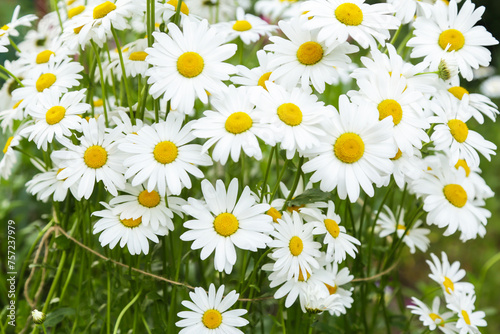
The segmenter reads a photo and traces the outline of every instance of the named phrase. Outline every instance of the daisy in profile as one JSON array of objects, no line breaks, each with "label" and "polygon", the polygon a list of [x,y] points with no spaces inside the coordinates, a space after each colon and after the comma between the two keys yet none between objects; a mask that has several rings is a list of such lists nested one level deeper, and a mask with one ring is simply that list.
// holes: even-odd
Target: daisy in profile
[{"label": "daisy in profile", "polygon": [[446,253],[442,252],[441,255],[442,259],[441,260],[435,255],[431,253],[432,262],[428,260],[425,260],[429,266],[431,271],[430,278],[439,284],[442,288],[445,296],[448,301],[451,296],[455,296],[458,292],[473,293],[474,291],[474,287],[471,283],[465,282],[459,282],[464,278],[466,273],[464,269],[460,269],[460,262],[456,261],[451,264],[448,260]]},{"label": "daisy in profile", "polygon": [[0,29],[0,44],[6,45],[10,42],[7,40],[11,37],[15,37],[19,36],[19,32],[16,29],[21,26],[30,27],[32,21],[37,20],[37,16],[33,14],[26,15],[19,18],[19,13],[21,8],[19,4],[14,10],[12,18],[10,22],[4,25]]},{"label": "daisy in profile", "polygon": [[241,317],[248,312],[244,309],[239,309],[229,310],[229,308],[237,302],[239,295],[234,289],[224,296],[225,285],[221,285],[217,291],[214,284],[210,284],[208,294],[203,288],[197,287],[194,292],[190,292],[189,295],[192,301],[182,301],[181,304],[190,310],[188,311],[182,311],[177,314],[182,320],[176,322],[176,326],[182,328],[178,334],[187,334],[191,333],[204,334],[243,334],[243,332],[235,327],[241,327],[247,325],[249,321]]},{"label": "daisy in profile", "polygon": [[33,70],[40,65],[48,63],[52,58],[54,62],[62,61],[72,55],[72,52],[66,48],[59,38],[60,37],[54,37],[51,41],[47,48],[36,50],[31,51],[25,50],[21,53],[18,62],[21,67],[23,71],[28,73]]},{"label": "daisy in profile", "polygon": [[225,271],[229,275],[236,262],[236,251],[235,247],[253,252],[265,248],[267,243],[271,241],[268,235],[273,229],[271,216],[265,214],[270,205],[263,203],[257,204],[255,198],[251,194],[248,185],[244,188],[240,197],[238,199],[238,179],[233,179],[226,190],[222,180],[217,180],[215,188],[208,180],[202,180],[201,185],[202,191],[206,204],[193,198],[188,198],[188,204],[182,207],[185,213],[191,215],[194,219],[185,222],[184,227],[189,229],[179,237],[184,241],[194,241],[190,248],[195,249],[202,249],[200,256],[203,261],[215,251],[214,267],[219,272]]},{"label": "daisy in profile", "polygon": [[50,90],[46,93],[40,96],[36,105],[29,105],[26,112],[32,117],[35,123],[24,128],[21,134],[27,137],[29,141],[34,141],[39,149],[47,150],[47,144],[52,142],[54,137],[59,140],[65,136],[70,138],[73,130],[81,131],[81,115],[90,110],[90,105],[80,102],[84,99],[86,90],[84,90],[70,92],[62,94],[54,90]]},{"label": "daisy in profile", "polygon": [[445,334],[453,334],[457,333],[456,322],[452,322],[448,321],[454,316],[453,312],[440,312],[440,299],[437,295],[433,301],[431,309],[424,303],[418,299],[414,297],[411,298],[413,304],[407,306],[411,311],[411,313],[417,315],[424,326],[427,326],[429,330],[433,331],[438,329]]},{"label": "daisy in profile", "polygon": [[124,170],[122,157],[116,146],[115,140],[119,134],[119,129],[110,133],[105,133],[104,117],[100,117],[98,119],[92,118],[88,120],[81,119],[82,136],[78,138],[79,146],[75,145],[69,140],[63,140],[59,141],[65,146],[65,149],[52,152],[51,157],[63,169],[57,176],[60,180],[64,180],[65,184],[68,188],[77,183],[78,184],[77,199],[83,198],[89,199],[94,190],[96,182],[102,181],[107,191],[114,196],[118,194],[117,190],[125,188],[125,180],[122,174]]},{"label": "daisy in profile", "polygon": [[341,43],[347,41],[350,36],[364,49],[368,48],[377,49],[377,41],[383,46],[385,42],[390,36],[389,30],[396,30],[400,25],[400,20],[394,16],[394,10],[392,6],[386,3],[368,4],[363,0],[313,0],[304,2],[301,8],[305,16],[311,18],[303,25],[308,29],[320,29],[318,36],[319,40],[331,45],[336,39]]},{"label": "daisy in profile", "polygon": [[120,219],[118,214],[114,213],[111,206],[103,202],[100,203],[105,207],[105,210],[97,211],[91,214],[100,218],[94,225],[93,230],[93,234],[101,233],[99,237],[99,241],[102,247],[109,245],[109,249],[113,249],[119,242],[121,248],[126,246],[131,255],[138,255],[142,253],[146,255],[149,253],[149,239],[155,243],[159,242],[158,236],[165,236],[168,232],[167,227],[161,226],[156,230],[153,230],[151,225],[146,226],[142,221],[141,217],[134,219]]},{"label": "daisy in profile", "polygon": [[325,264],[324,269],[329,277],[333,280],[333,285],[326,284],[330,295],[337,296],[337,301],[338,303],[334,309],[330,309],[328,310],[331,315],[339,316],[346,313],[347,309],[351,308],[354,301],[353,297],[352,299],[353,290],[352,286],[350,289],[343,287],[345,285],[351,282],[354,278],[354,276],[350,274],[349,269],[345,267],[339,270],[338,263],[334,261],[335,262],[327,263]]},{"label": "daisy in profile", "polygon": [[179,195],[183,187],[190,189],[192,184],[188,174],[190,174],[198,178],[203,178],[203,172],[195,165],[207,166],[212,165],[212,161],[208,155],[201,153],[201,145],[189,143],[195,139],[192,133],[191,124],[182,125],[184,118],[169,114],[166,121],[153,124],[152,126],[145,125],[136,134],[132,133],[126,136],[119,146],[120,150],[126,153],[126,157],[122,164],[127,168],[125,175],[127,179],[132,178],[132,187],[144,183],[148,184],[146,189],[150,192],[156,189],[161,196],[165,196],[167,189],[174,195]]},{"label": "daisy in profile", "polygon": [[475,304],[476,297],[474,293],[468,293],[460,292],[455,298],[451,298],[449,303],[446,305],[449,309],[457,313],[458,317],[458,321],[456,323],[456,327],[459,334],[464,334],[471,333],[475,334],[480,332],[478,327],[487,327],[487,322],[483,318],[487,315],[482,311],[475,311]]},{"label": "daisy in profile", "polygon": [[178,26],[169,22],[168,27],[169,34],[158,32],[153,33],[155,40],[153,47],[145,50],[148,55],[145,61],[153,66],[146,73],[149,78],[147,83],[151,85],[149,93],[156,99],[161,96],[167,100],[171,100],[172,109],[188,112],[192,110],[197,96],[204,104],[208,102],[207,90],[211,94],[218,94],[225,86],[222,80],[229,80],[229,75],[236,72],[234,65],[223,62],[235,54],[237,48],[235,44],[224,44],[224,35],[218,34],[216,29],[208,26],[208,21],[204,20],[200,22],[186,21],[181,32]]},{"label": "daisy in profile", "polygon": [[7,179],[10,177],[12,170],[14,166],[17,162],[17,153],[14,149],[19,143],[22,138],[19,132],[8,138],[3,149],[3,155],[0,161],[0,176],[5,179]]},{"label": "daisy in profile", "polygon": [[[45,202],[50,198],[54,201],[61,202],[65,200],[68,192],[68,187],[64,185],[64,180],[57,179],[57,176],[62,169],[54,168],[35,175],[31,180],[26,183],[27,191],[33,195],[36,195],[37,200]],[[74,184],[69,188],[73,197],[77,198],[77,184]]]},{"label": "daisy in profile", "polygon": [[332,113],[330,118],[325,118],[323,122],[326,128],[330,129],[323,142],[308,151],[311,159],[302,166],[302,170],[306,173],[314,172],[310,179],[311,182],[320,182],[320,190],[329,192],[336,188],[338,196],[342,199],[348,197],[353,204],[360,196],[360,187],[370,196],[374,195],[373,183],[380,184],[385,176],[390,174],[394,168],[391,160],[398,152],[393,140],[393,119],[388,117],[379,121],[377,113],[365,108],[361,108],[351,103],[345,95],[341,95],[339,101],[339,113]]},{"label": "daisy in profile", "polygon": [[489,97],[490,98],[500,98],[500,77],[499,75],[495,75],[488,78],[482,82],[479,88],[481,93]]},{"label": "daisy in profile", "polygon": [[[176,13],[179,1],[177,0],[169,0],[164,3],[158,2],[155,4],[155,8],[156,22],[171,22],[171,20]],[[190,8],[193,2],[189,1],[190,5],[189,7],[186,3],[186,1],[182,1],[180,11],[181,26],[183,26],[185,20],[198,20],[199,18],[192,14],[190,16]],[[142,20],[139,25],[137,25],[144,29],[144,23]],[[135,19],[135,15],[131,18]],[[148,20],[145,17],[144,20]]]},{"label": "daisy in profile", "polygon": [[[414,147],[409,153],[403,152],[399,149],[395,156],[391,159],[393,162],[394,167],[393,171],[392,176],[397,186],[401,189],[403,189],[405,185],[419,178],[422,174],[424,170],[422,160],[421,151]],[[391,177],[387,175],[385,182],[383,183],[385,187],[390,183]]]},{"label": "daisy in profile", "polygon": [[458,85],[447,88],[449,93],[459,100],[465,100],[468,106],[468,110],[472,116],[482,125],[484,121],[483,115],[487,116],[494,122],[499,112],[497,106],[487,97],[481,94],[471,93],[463,87]]},{"label": "daisy in profile", "polygon": [[491,53],[485,46],[497,45],[498,41],[482,26],[473,26],[480,20],[485,8],[482,6],[476,9],[474,3],[467,0],[458,11],[456,1],[450,1],[448,5],[439,1],[432,7],[432,17],[418,17],[414,24],[414,37],[408,41],[407,45],[414,48],[411,53],[412,58],[425,57],[423,61],[429,64],[430,71],[436,71],[444,54],[449,53],[455,58],[462,76],[469,81],[473,79],[472,69],[476,69],[480,66],[488,66],[491,60]]},{"label": "daisy in profile", "polygon": [[258,139],[264,140],[268,145],[274,145],[274,136],[270,128],[263,120],[267,117],[261,112],[255,110],[255,106],[250,100],[250,95],[247,87],[236,88],[232,85],[220,94],[215,96],[211,101],[214,110],[208,110],[204,112],[204,116],[195,121],[192,126],[194,135],[199,138],[205,138],[208,140],[203,144],[202,152],[206,152],[212,146],[214,146],[212,157],[214,161],[220,161],[224,166],[230,155],[233,161],[238,162],[241,150],[249,157],[253,157],[258,160],[262,160],[262,153]]},{"label": "daisy in profile", "polygon": [[270,62],[273,55],[263,50],[258,50],[256,54],[258,60],[259,66],[249,69],[243,65],[236,65],[238,73],[229,79],[235,84],[239,85],[248,86],[252,91],[252,95],[253,93],[254,90],[258,96],[263,90],[267,90],[266,85],[266,81],[268,81],[272,72],[276,68],[272,66],[271,67]]},{"label": "daisy in profile", "polygon": [[325,88],[325,84],[337,84],[340,80],[338,68],[346,68],[351,59],[346,55],[358,51],[357,47],[347,43],[335,42],[328,44],[318,41],[317,36],[317,31],[310,31],[302,28],[302,20],[296,19],[288,21],[280,21],[279,26],[281,30],[289,40],[276,36],[269,37],[273,44],[269,44],[264,47],[264,50],[273,52],[271,57],[270,66],[275,68],[268,80],[274,81],[290,89],[296,86],[300,82],[301,87],[308,87],[311,83],[319,93],[323,93]]},{"label": "daisy in profile", "polygon": [[388,0],[387,2],[391,4],[394,7],[395,15],[404,24],[412,22],[416,17],[420,16],[424,16],[428,17],[431,13],[432,1],[436,0],[424,0],[426,1],[418,0]]},{"label": "daisy in profile", "polygon": [[24,119],[24,108],[19,107],[22,101],[18,101],[6,109],[0,111],[0,126],[5,134],[6,131],[12,132],[13,130],[14,122]]}]

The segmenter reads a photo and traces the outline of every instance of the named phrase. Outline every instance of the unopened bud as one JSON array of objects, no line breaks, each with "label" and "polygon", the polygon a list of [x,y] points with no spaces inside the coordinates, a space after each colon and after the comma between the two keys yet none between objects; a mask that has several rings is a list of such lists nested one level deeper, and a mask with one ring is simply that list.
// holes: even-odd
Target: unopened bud
[{"label": "unopened bud", "polygon": [[32,311],[32,317],[34,322],[39,325],[43,323],[45,321],[46,317],[46,315],[42,312],[39,311],[35,309],[35,310]]},{"label": "unopened bud", "polygon": [[459,71],[458,69],[458,65],[455,58],[453,57],[446,57],[446,60],[445,58],[441,59],[441,60],[438,66],[438,75],[442,80],[446,81],[452,78],[457,75],[458,75]]}]

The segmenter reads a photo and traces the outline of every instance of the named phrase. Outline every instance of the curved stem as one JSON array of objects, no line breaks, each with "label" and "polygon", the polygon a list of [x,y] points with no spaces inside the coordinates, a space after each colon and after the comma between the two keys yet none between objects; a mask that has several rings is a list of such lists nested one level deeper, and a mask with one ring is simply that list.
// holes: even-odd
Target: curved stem
[{"label": "curved stem", "polygon": [[63,267],[64,267],[66,256],[66,251],[63,251],[62,256],[60,260],[59,265],[57,269],[56,275],[53,281],[47,297],[45,301],[44,306],[42,310],[43,311],[41,312],[46,314],[54,293],[56,289],[57,284],[62,272]]},{"label": "curved stem", "polygon": [[113,334],[117,334],[119,327],[119,325],[125,313],[137,300],[142,292],[142,288],[133,299],[123,308],[118,317],[114,329]]}]

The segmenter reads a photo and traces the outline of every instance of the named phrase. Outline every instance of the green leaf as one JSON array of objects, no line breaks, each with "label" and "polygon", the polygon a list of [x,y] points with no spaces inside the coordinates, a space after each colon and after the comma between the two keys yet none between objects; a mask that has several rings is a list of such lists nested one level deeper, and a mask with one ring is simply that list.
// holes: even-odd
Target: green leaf
[{"label": "green leaf", "polygon": [[324,202],[328,202],[330,200],[334,200],[332,193],[322,191],[318,189],[307,189],[301,194],[292,199],[289,206],[299,206],[311,203],[320,202],[320,201]]},{"label": "green leaf", "polygon": [[62,308],[60,308],[47,314],[44,324],[47,327],[52,327],[56,325],[62,321],[66,316],[71,316],[76,314],[75,309],[66,307]]}]

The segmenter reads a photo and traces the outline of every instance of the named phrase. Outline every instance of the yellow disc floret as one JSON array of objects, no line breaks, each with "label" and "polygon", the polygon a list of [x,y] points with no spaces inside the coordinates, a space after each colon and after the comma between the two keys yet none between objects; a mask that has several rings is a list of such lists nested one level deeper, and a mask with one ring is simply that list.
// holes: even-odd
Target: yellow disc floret
[{"label": "yellow disc floret", "polygon": [[469,132],[467,125],[462,121],[457,119],[453,119],[447,122],[450,129],[450,132],[453,137],[457,142],[462,143],[467,139],[468,135],[468,130]]},{"label": "yellow disc floret", "polygon": [[445,276],[444,278],[443,285],[444,286],[447,293],[450,294],[454,291],[454,284],[449,278]]},{"label": "yellow disc floret", "polygon": [[[430,313],[429,316],[434,322],[435,323],[440,326],[444,326],[444,319],[442,317],[435,313]],[[436,320],[438,320],[439,318],[439,323],[436,322]]]},{"label": "yellow disc floret", "polygon": [[106,16],[117,8],[115,4],[109,1],[107,1],[95,7],[93,11],[93,17],[94,19],[98,19],[102,18]]},{"label": "yellow disc floret", "polygon": [[313,65],[319,62],[323,57],[324,52],[322,47],[319,43],[312,41],[301,44],[297,51],[296,55],[298,60],[301,64],[308,65]]},{"label": "yellow disc floret", "polygon": [[448,91],[452,94],[458,99],[460,100],[462,99],[464,94],[469,94],[469,92],[464,88],[460,86],[455,86],[448,89]]},{"label": "yellow disc floret", "polygon": [[[181,4],[181,8],[180,12],[186,15],[189,15],[189,9],[184,0]],[[170,0],[166,3],[172,5],[176,10],[178,6],[178,0]]]},{"label": "yellow disc floret", "polygon": [[363,13],[359,7],[355,4],[351,3],[343,3],[336,8],[335,13],[337,20],[346,25],[351,26],[357,26],[361,24],[363,20]]},{"label": "yellow disc floret", "polygon": [[279,222],[277,220],[282,218],[282,214],[276,209],[272,207],[265,213],[268,215],[272,217],[274,222],[277,223]]},{"label": "yellow disc floret", "polygon": [[399,157],[400,159],[402,155],[402,151],[398,148],[398,150],[395,156],[392,158],[390,159],[394,161],[399,159]]},{"label": "yellow disc floret", "polygon": [[41,64],[46,63],[49,61],[51,55],[55,55],[55,53],[49,50],[45,50],[38,53],[38,54],[35,61],[37,64]]},{"label": "yellow disc floret", "polygon": [[302,281],[300,282],[306,281],[310,278],[311,274],[306,270],[306,274],[307,278],[304,278],[304,276],[302,272],[302,270],[299,265],[299,270],[298,281]]},{"label": "yellow disc floret", "polygon": [[91,168],[97,169],[100,168],[106,164],[108,155],[106,150],[101,146],[97,145],[93,145],[88,148],[87,149],[84,154],[84,161],[87,166]]},{"label": "yellow disc floret", "polygon": [[19,106],[22,102],[24,100],[21,100],[17,102],[12,108],[12,109],[16,109],[18,106],[19,108]]},{"label": "yellow disc floret", "polygon": [[450,46],[447,51],[449,52],[452,51],[457,51],[461,49],[464,45],[465,43],[465,38],[463,34],[458,30],[454,29],[450,29],[443,31],[440,35],[438,41],[439,46],[444,50],[445,50],[449,43]]},{"label": "yellow disc floret", "polygon": [[52,125],[59,123],[64,117],[65,115],[66,110],[64,107],[60,106],[54,106],[49,109],[46,113],[46,120],[47,124]]},{"label": "yellow disc floret", "polygon": [[461,167],[465,170],[466,176],[467,178],[470,174],[471,170],[467,163],[464,159],[459,159],[457,163],[455,164],[455,168],[458,169]]},{"label": "yellow disc floret", "polygon": [[332,237],[336,238],[339,236],[340,230],[339,225],[334,220],[330,219],[325,219],[324,222],[326,230],[329,232]]},{"label": "yellow disc floret", "polygon": [[345,163],[353,163],[359,160],[363,156],[365,148],[364,142],[359,135],[352,133],[344,133],[337,139],[334,145],[334,152],[336,157],[340,160]]},{"label": "yellow disc floret", "polygon": [[239,227],[239,223],[237,219],[233,214],[229,213],[225,212],[227,213],[222,213],[217,216],[214,221],[214,228],[217,233],[222,236],[227,237],[233,234],[237,231]]},{"label": "yellow disc floret", "polygon": [[252,119],[247,113],[243,112],[235,112],[228,117],[225,123],[225,130],[233,134],[239,134],[244,132],[248,130],[252,127],[253,123]]},{"label": "yellow disc floret", "polygon": [[248,21],[244,20],[237,20],[233,25],[233,30],[242,32],[250,30],[252,27],[252,26]]},{"label": "yellow disc floret", "polygon": [[461,313],[463,318],[467,325],[471,325],[471,323],[468,313],[464,310],[462,310]]},{"label": "yellow disc floret", "polygon": [[78,15],[84,11],[85,10],[85,6],[83,5],[79,5],[81,6],[77,6],[68,10],[68,18],[71,18]]},{"label": "yellow disc floret", "polygon": [[260,77],[258,81],[258,85],[262,87],[267,90],[265,83],[267,81],[268,81],[272,72],[266,72]]},{"label": "yellow disc floret", "polygon": [[136,219],[121,219],[120,222],[125,226],[129,228],[134,228],[138,226],[142,223],[142,217],[140,217]]},{"label": "yellow disc floret", "polygon": [[8,138],[3,150],[3,153],[6,154],[8,149],[9,148],[12,141],[14,137],[12,136]]},{"label": "yellow disc floret", "polygon": [[399,124],[402,118],[403,113],[401,105],[396,101],[392,99],[386,99],[384,100],[378,104],[377,108],[379,112],[379,120],[381,120],[389,116],[392,116],[394,125],[395,125]]},{"label": "yellow disc floret", "polygon": [[301,254],[303,250],[303,243],[301,239],[297,236],[293,236],[290,240],[289,244],[289,248],[291,253],[293,256],[297,256]]},{"label": "yellow disc floret", "polygon": [[177,157],[178,153],[178,149],[176,145],[172,142],[170,141],[162,141],[156,145],[153,151],[154,158],[160,163],[163,164],[168,164],[174,161]]},{"label": "yellow disc floret", "polygon": [[40,76],[36,82],[36,88],[38,92],[43,92],[46,88],[50,88],[56,81],[56,77],[54,74],[50,73],[46,73],[41,75]]},{"label": "yellow disc floret", "polygon": [[443,189],[444,194],[446,199],[453,205],[456,207],[461,208],[467,203],[467,199],[468,197],[466,192],[462,186],[457,184],[447,184]]},{"label": "yellow disc floret", "polygon": [[179,73],[183,76],[187,78],[192,78],[198,76],[203,71],[204,65],[204,61],[202,57],[198,53],[194,52],[185,52],[178,58],[177,63],[177,69]]},{"label": "yellow disc floret", "polygon": [[148,55],[146,52],[142,51],[138,51],[136,52],[132,52],[129,57],[129,60],[136,61],[144,61]]},{"label": "yellow disc floret", "polygon": [[157,191],[154,190],[150,192],[146,191],[148,190],[144,190],[142,191],[141,191],[138,197],[138,201],[141,205],[146,207],[151,208],[155,207],[160,203],[161,199]]},{"label": "yellow disc floret", "polygon": [[103,100],[99,98],[99,99],[94,100],[93,102],[93,106],[96,107],[102,107],[104,103],[104,101]]},{"label": "yellow disc floret", "polygon": [[338,288],[337,285],[333,286],[331,286],[328,284],[324,283],[326,286],[328,290],[330,295],[332,295],[336,293]]},{"label": "yellow disc floret", "polygon": [[205,327],[209,329],[215,329],[219,327],[222,323],[222,315],[218,310],[212,309],[208,309],[210,310],[205,311],[202,317],[202,322]]},{"label": "yellow disc floret", "polygon": [[300,124],[301,124],[303,115],[299,107],[296,105],[292,103],[284,103],[278,107],[277,112],[278,116],[280,119],[282,121],[286,124],[290,126],[296,126]]}]

